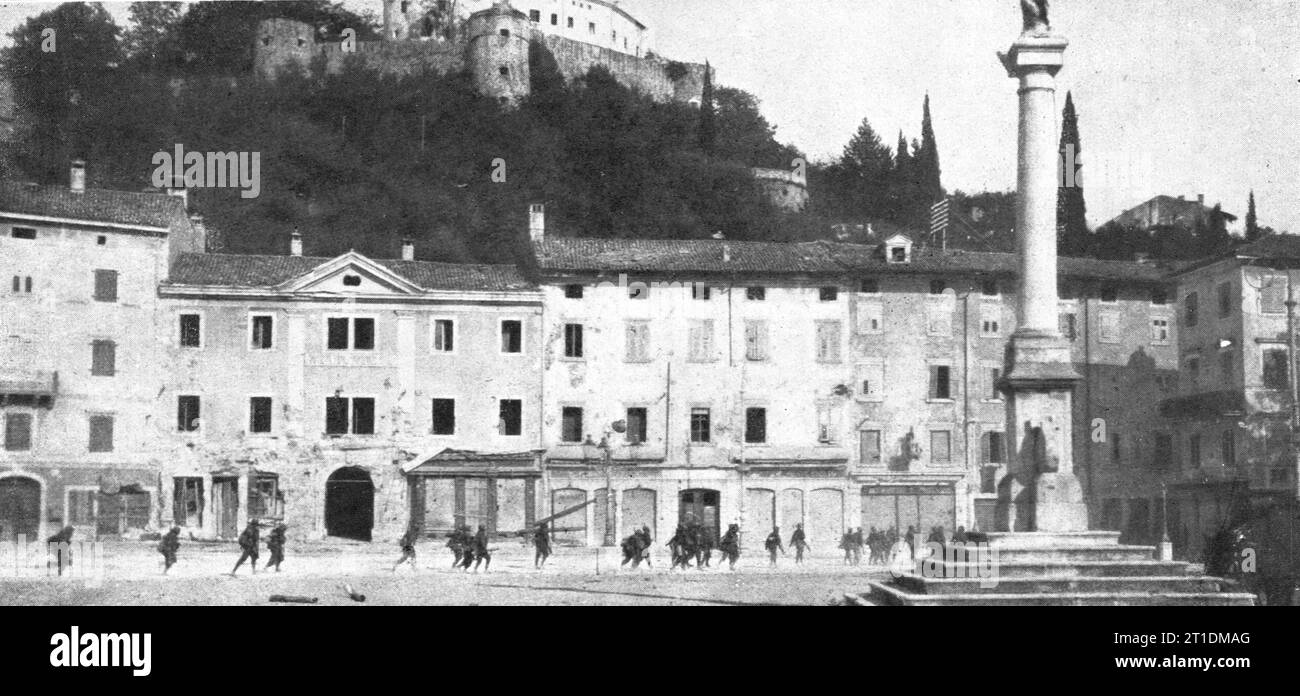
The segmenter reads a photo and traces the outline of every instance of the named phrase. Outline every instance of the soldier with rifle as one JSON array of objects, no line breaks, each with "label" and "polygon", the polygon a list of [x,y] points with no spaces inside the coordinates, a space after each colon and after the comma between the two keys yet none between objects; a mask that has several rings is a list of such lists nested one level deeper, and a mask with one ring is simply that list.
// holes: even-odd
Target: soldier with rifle
[{"label": "soldier with rifle", "polygon": [[260,523],[255,519],[251,519],[237,541],[241,549],[241,555],[230,573],[230,577],[235,577],[238,569],[245,560],[251,560],[252,575],[256,573],[256,565],[259,553]]},{"label": "soldier with rifle", "polygon": [[786,550],[782,544],[779,528],[774,526],[772,531],[768,536],[765,542],[765,547],[769,554],[769,567],[777,567],[777,553],[778,549],[784,556]]},{"label": "soldier with rifle", "polygon": [[536,526],[533,537],[535,549],[535,568],[540,569],[544,566],[545,562],[551,554],[551,544],[549,530],[546,522],[544,522]]},{"label": "soldier with rifle", "polygon": [[739,532],[739,526],[733,523],[729,526],[727,531],[721,540],[719,545],[724,558],[728,561],[730,570],[735,570],[735,565],[738,560],[740,555]]},{"label": "soldier with rifle", "polygon": [[796,525],[796,529],[792,535],[790,542],[790,546],[796,550],[796,564],[802,565],[804,557],[805,550],[808,546],[802,523]]},{"label": "soldier with rifle", "polygon": [[157,548],[164,558],[164,575],[176,563],[178,550],[180,545],[179,536],[181,530],[179,526],[173,526],[161,539]]}]

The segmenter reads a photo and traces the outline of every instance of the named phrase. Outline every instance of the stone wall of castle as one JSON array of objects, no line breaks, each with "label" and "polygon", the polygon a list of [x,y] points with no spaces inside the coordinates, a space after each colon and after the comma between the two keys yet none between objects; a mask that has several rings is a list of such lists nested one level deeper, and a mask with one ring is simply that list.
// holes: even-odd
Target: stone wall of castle
[{"label": "stone wall of castle", "polygon": [[[535,32],[533,41],[544,41],[558,64],[561,73],[567,81],[582,77],[593,67],[604,66],[622,84],[646,94],[659,101],[672,101],[698,103],[702,100],[705,65],[678,63],[657,57],[640,57],[561,37]],[[672,75],[673,66],[680,66],[681,75]]]}]

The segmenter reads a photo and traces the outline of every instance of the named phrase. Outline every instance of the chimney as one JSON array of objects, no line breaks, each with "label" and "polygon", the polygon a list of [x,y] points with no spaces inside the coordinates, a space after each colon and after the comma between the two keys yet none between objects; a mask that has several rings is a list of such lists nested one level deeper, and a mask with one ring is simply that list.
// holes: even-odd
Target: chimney
[{"label": "chimney", "polygon": [[207,253],[207,235],[203,217],[204,216],[196,214],[190,216],[190,222],[195,234],[195,242],[192,251],[200,253]]},{"label": "chimney", "polygon": [[71,162],[70,177],[70,190],[77,193],[81,193],[85,191],[85,168],[86,164],[84,160],[76,159]]},{"label": "chimney", "polygon": [[1202,192],[1202,194],[1198,194],[1198,202],[1202,208],[1203,206],[1204,208],[1205,200],[1205,196]]},{"label": "chimney", "polygon": [[408,239],[404,239],[402,242],[402,260],[409,261],[414,261],[415,257],[414,244],[412,240]]},{"label": "chimney", "polygon": [[302,239],[302,235],[296,230],[291,234],[290,247],[290,255],[295,256],[302,256],[303,252]]},{"label": "chimney", "polygon": [[534,243],[544,241],[545,229],[545,205],[540,203],[530,204],[529,215],[529,228],[530,238]]},{"label": "chimney", "polygon": [[722,250],[723,254],[723,259],[724,263],[730,263],[731,259],[731,248],[729,243],[724,243]]}]

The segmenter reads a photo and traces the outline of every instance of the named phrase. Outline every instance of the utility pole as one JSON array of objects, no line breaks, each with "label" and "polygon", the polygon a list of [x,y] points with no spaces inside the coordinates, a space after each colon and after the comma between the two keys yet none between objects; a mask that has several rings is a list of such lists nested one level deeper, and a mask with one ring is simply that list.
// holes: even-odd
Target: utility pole
[{"label": "utility pole", "polygon": [[607,432],[602,440],[601,447],[603,451],[603,458],[605,481],[605,489],[606,493],[604,546],[609,547],[615,546],[616,529],[615,496],[612,486],[612,453]]}]

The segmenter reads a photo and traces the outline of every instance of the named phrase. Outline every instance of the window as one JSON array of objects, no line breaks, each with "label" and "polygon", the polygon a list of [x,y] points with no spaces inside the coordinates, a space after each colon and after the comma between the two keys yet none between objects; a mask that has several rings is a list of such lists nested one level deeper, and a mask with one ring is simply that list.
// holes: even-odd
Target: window
[{"label": "window", "polygon": [[272,315],[263,314],[261,315],[252,315],[250,319],[250,348],[254,350],[271,350],[274,346],[274,319]]},{"label": "window", "polygon": [[522,401],[517,399],[501,399],[499,403],[499,413],[498,434],[504,436],[518,436],[522,434]]},{"label": "window", "polygon": [[91,415],[88,420],[89,432],[88,450],[93,453],[100,452],[111,452],[114,448],[113,436],[114,432],[114,418],[110,415]]},{"label": "window", "polygon": [[926,307],[927,319],[927,334],[933,336],[949,336],[952,332],[952,320],[953,310],[942,302],[929,302]]},{"label": "window", "polygon": [[111,376],[115,374],[115,343],[110,340],[97,340],[92,342],[92,358],[91,375],[96,376]]},{"label": "window", "polygon": [[745,320],[746,359],[750,361],[763,361],[767,359],[768,353],[768,323],[764,320]]},{"label": "window", "polygon": [[708,362],[714,360],[713,333],[713,320],[698,320],[691,320],[688,333],[689,345],[689,360],[693,362]]},{"label": "window", "polygon": [[1232,312],[1232,282],[1225,282],[1217,286],[1219,317],[1226,317],[1231,316]]},{"label": "window", "polygon": [[567,20],[567,28],[571,29],[574,28],[575,23],[575,19],[572,17],[568,17]]},{"label": "window", "polygon": [[589,22],[589,34],[593,34],[593,36],[596,32],[596,24],[593,22]]},{"label": "window", "polygon": [[1265,348],[1263,352],[1262,369],[1262,379],[1264,387],[1272,389],[1284,389],[1288,387],[1287,363],[1288,351],[1284,348]]},{"label": "window", "polygon": [[36,230],[32,228],[18,227],[13,227],[11,230],[11,237],[17,239],[32,240],[36,239]]},{"label": "window", "polygon": [[930,281],[930,285],[929,294],[934,295],[943,295],[947,288],[946,281],[942,279],[935,279]]},{"label": "window", "polygon": [[691,409],[690,420],[690,441],[693,443],[709,443],[711,440],[711,426],[710,409],[706,407],[697,407]]},{"label": "window", "polygon": [[626,410],[626,441],[630,444],[640,444],[646,442],[647,438],[647,409],[643,407],[631,407]]},{"label": "window", "polygon": [[431,434],[436,435],[455,435],[455,400],[448,398],[433,398],[432,403],[432,423]]},{"label": "window", "polygon": [[819,288],[819,300],[825,302],[838,300],[838,288],[833,286],[827,286]]},{"label": "window", "polygon": [[1059,330],[1063,337],[1070,341],[1077,340],[1077,315],[1074,313],[1062,313],[1060,316],[1060,323]]},{"label": "window", "polygon": [[883,375],[884,365],[880,363],[857,364],[858,399],[866,401],[879,401],[883,396]]},{"label": "window", "polygon": [[558,25],[558,15],[553,12],[550,16],[550,22],[552,26]]},{"label": "window", "polygon": [[1224,430],[1221,436],[1221,455],[1224,467],[1236,467],[1236,461],[1235,438],[1233,430]]},{"label": "window", "polygon": [[861,279],[859,286],[859,292],[863,294],[880,294],[879,280],[875,279]]},{"label": "window", "polygon": [[283,495],[278,488],[278,476],[273,474],[259,474],[250,477],[248,499],[248,516],[252,518],[262,518],[283,519]]},{"label": "window", "polygon": [[745,442],[751,444],[760,444],[766,442],[766,409],[759,407],[751,407],[746,409],[745,435]]},{"label": "window", "polygon": [[67,523],[73,525],[91,525],[96,523],[95,508],[95,503],[98,491],[94,490],[82,490],[68,489],[68,518]]},{"label": "window", "polygon": [[901,246],[889,247],[889,254],[888,259],[890,263],[906,263],[908,259],[908,251],[907,247]]},{"label": "window", "polygon": [[765,287],[758,286],[746,287],[746,299],[750,301],[764,301],[766,297],[765,292]]},{"label": "window", "polygon": [[1198,297],[1197,293],[1189,293],[1184,299],[1184,303],[1185,323],[1190,327],[1196,326],[1198,318]]},{"label": "window", "polygon": [[1113,311],[1108,311],[1099,313],[1099,322],[1098,341],[1108,343],[1118,343],[1121,339],[1121,333],[1120,329],[1121,321],[1121,317],[1120,313]]},{"label": "window", "polygon": [[203,479],[198,477],[175,477],[174,482],[173,511],[173,522],[178,525],[198,527],[202,525],[203,495]]},{"label": "window", "polygon": [[830,321],[817,321],[816,326],[816,361],[823,363],[840,363],[841,325],[839,321],[832,320]]},{"label": "window", "polygon": [[871,466],[881,464],[881,431],[877,430],[863,430],[859,432],[860,450],[860,460],[863,465]]},{"label": "window", "polygon": [[[327,350],[347,350],[349,346],[349,338],[351,338],[351,348],[355,350],[373,350],[375,343],[374,331],[376,321],[372,318],[327,318]],[[351,328],[351,337],[348,335]]]},{"label": "window", "polygon": [[5,417],[5,451],[26,451],[31,449],[32,415],[27,413],[7,413]]},{"label": "window", "polygon": [[981,285],[981,293],[983,296],[994,297],[998,296],[999,292],[997,281],[992,279],[985,279]]},{"label": "window", "polygon": [[510,73],[509,67],[505,66],[499,66],[499,73],[501,76],[508,77]]},{"label": "window", "polygon": [[1153,465],[1157,468],[1167,468],[1171,466],[1173,461],[1173,456],[1172,437],[1166,433],[1155,433],[1154,440]]},{"label": "window", "polygon": [[950,367],[946,365],[930,365],[930,381],[929,398],[933,400],[950,400],[952,397],[950,381]]},{"label": "window", "polygon": [[638,282],[633,282],[628,285],[628,298],[634,300],[641,300],[648,299],[649,295],[649,288],[646,283]]},{"label": "window", "polygon": [[1000,383],[1002,375],[1001,368],[994,367],[988,369],[987,375],[988,379],[986,394],[986,399],[991,400],[1000,400],[1003,398],[1000,389]]},{"label": "window", "polygon": [[645,321],[628,321],[625,328],[626,344],[626,362],[649,362],[649,323]]},{"label": "window", "polygon": [[1151,342],[1154,344],[1165,344],[1169,342],[1169,320],[1166,318],[1153,318],[1151,321]]},{"label": "window", "polygon": [[362,278],[357,275],[344,275],[342,279],[342,285],[349,287],[359,287],[362,283]]},{"label": "window", "polygon": [[1163,288],[1156,288],[1151,291],[1151,304],[1163,306],[1168,304],[1168,292]]},{"label": "window", "polygon": [[946,464],[951,462],[951,431],[947,430],[932,430],[930,434],[930,458],[932,464]]},{"label": "window", "polygon": [[566,358],[582,358],[584,355],[583,340],[583,324],[565,324],[565,352],[564,354]]},{"label": "window", "polygon": [[567,299],[582,299],[584,296],[584,286],[577,284],[569,284],[565,286],[564,294]]},{"label": "window", "polygon": [[692,295],[692,299],[706,301],[711,299],[711,287],[703,283],[697,283],[691,283]]},{"label": "window", "polygon": [[529,10],[529,17],[530,21],[535,23],[540,22],[540,10]]},{"label": "window", "polygon": [[1100,301],[1106,303],[1116,303],[1118,300],[1118,289],[1116,285],[1103,285],[1100,291]]},{"label": "window", "polygon": [[982,308],[980,331],[981,336],[986,337],[998,337],[1000,334],[1000,306],[991,306]]},{"label": "window", "polygon": [[503,28],[499,30],[499,35],[502,37],[507,37],[507,39],[510,35],[510,30],[505,28]]},{"label": "window", "polygon": [[118,273],[114,270],[101,270],[94,270],[94,300],[102,302],[116,302],[118,297]]},{"label": "window", "polygon": [[272,397],[257,396],[249,398],[249,433],[262,434],[270,433],[272,429]]},{"label": "window", "polygon": [[194,432],[199,430],[201,424],[200,415],[200,397],[195,395],[179,395],[177,399],[177,428],[179,432]]},{"label": "window", "polygon": [[33,280],[31,276],[22,277],[15,275],[13,277],[12,288],[14,293],[25,293],[30,294],[33,290]]},{"label": "window", "polygon": [[455,351],[455,336],[454,321],[450,319],[435,319],[432,326],[433,330],[433,352],[451,353]]},{"label": "window", "polygon": [[187,314],[179,315],[180,346],[185,347],[201,347],[201,318],[199,314]]},{"label": "window", "polygon": [[1265,276],[1262,280],[1262,285],[1260,289],[1260,307],[1262,313],[1285,313],[1285,303],[1287,296],[1287,280],[1285,276]]},{"label": "window", "polygon": [[1122,436],[1118,433],[1112,432],[1111,437],[1111,464],[1117,467],[1122,465]]},{"label": "window", "polygon": [[985,464],[1002,464],[1006,462],[1006,454],[1005,433],[994,431],[984,433],[982,440],[982,459]]},{"label": "window", "polygon": [[832,445],[838,441],[839,425],[838,427],[839,411],[835,404],[829,403],[820,403],[817,407],[817,438],[819,443],[825,445]]},{"label": "window", "polygon": [[326,435],[333,435],[374,435],[375,399],[365,397],[327,397],[326,402]]},{"label": "window", "polygon": [[[518,354],[522,353],[522,320],[502,320],[501,325],[501,353]],[[577,324],[578,330],[578,357],[581,357],[581,326]],[[576,326],[569,324],[566,328],[566,356],[567,354],[567,333],[568,326]]]},{"label": "window", "polygon": [[1199,433],[1194,433],[1189,436],[1188,447],[1188,456],[1191,467],[1198,468],[1201,466],[1201,437]]},{"label": "window", "polygon": [[562,412],[562,426],[561,441],[569,443],[579,443],[583,441],[583,409],[580,407],[563,407]]},{"label": "window", "polygon": [[857,327],[858,333],[867,334],[875,334],[883,332],[883,306],[878,302],[860,302],[856,304],[857,318]]}]

